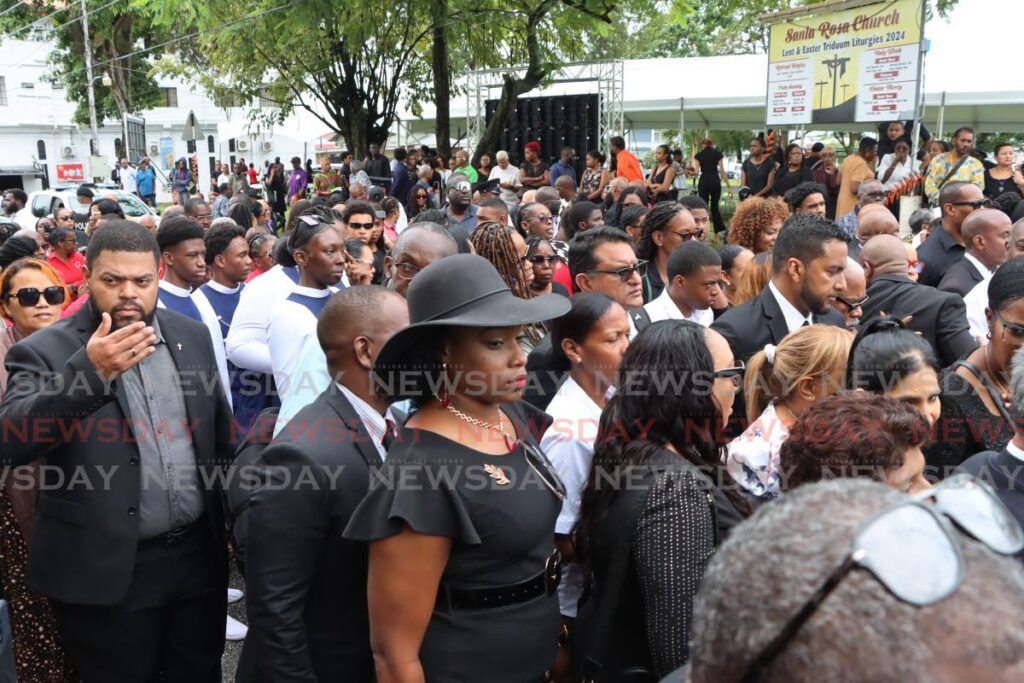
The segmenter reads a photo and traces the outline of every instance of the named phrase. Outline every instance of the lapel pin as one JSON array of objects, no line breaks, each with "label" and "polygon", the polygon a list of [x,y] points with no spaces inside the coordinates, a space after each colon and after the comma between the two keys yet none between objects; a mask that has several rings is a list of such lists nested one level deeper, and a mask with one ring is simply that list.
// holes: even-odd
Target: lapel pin
[{"label": "lapel pin", "polygon": [[176,344],[178,350],[181,351],[183,347],[183,346],[180,342]]}]

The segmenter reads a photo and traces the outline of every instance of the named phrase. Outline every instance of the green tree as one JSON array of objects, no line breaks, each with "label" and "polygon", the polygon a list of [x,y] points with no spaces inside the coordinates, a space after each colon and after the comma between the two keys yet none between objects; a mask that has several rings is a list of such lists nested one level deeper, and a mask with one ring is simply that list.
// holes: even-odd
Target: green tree
[{"label": "green tree", "polygon": [[[97,0],[87,3],[94,72],[97,79],[94,88],[98,122],[101,126],[105,118],[121,121],[123,114],[139,114],[159,104],[161,93],[154,79],[150,53],[134,54],[166,39],[166,34],[155,28],[146,15],[130,3],[101,3]],[[87,83],[84,55],[84,38],[78,3],[53,0],[45,0],[14,7],[0,20],[0,34],[25,39],[45,39],[53,42],[54,48],[49,57],[53,70],[47,78],[51,82],[64,87],[69,99],[76,104],[74,122],[84,126],[88,124]],[[102,86],[99,79],[104,73],[109,74],[112,84],[108,87]]]}]

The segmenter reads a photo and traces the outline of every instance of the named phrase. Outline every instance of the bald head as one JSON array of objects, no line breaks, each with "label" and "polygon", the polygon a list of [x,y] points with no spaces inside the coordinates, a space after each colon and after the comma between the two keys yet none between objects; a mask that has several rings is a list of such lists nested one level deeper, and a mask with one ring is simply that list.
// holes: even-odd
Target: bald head
[{"label": "bald head", "polygon": [[864,205],[875,202],[879,202],[883,200],[885,194],[883,185],[880,181],[874,180],[866,180],[860,184],[857,194],[860,204]]},{"label": "bald head", "polygon": [[879,275],[893,273],[906,275],[908,264],[907,252],[903,242],[893,235],[879,235],[870,239],[863,247],[860,257],[865,269],[869,282]]},{"label": "bald head", "polygon": [[981,208],[968,215],[961,226],[961,233],[965,240],[968,252],[983,263],[988,268],[993,269],[1007,260],[1010,247],[1012,225],[1009,218],[1004,212],[995,209]]},{"label": "bald head", "polygon": [[369,372],[377,353],[386,341],[397,331],[409,324],[408,309],[404,298],[395,292],[380,286],[361,285],[346,288],[332,295],[320,314],[317,325],[317,338],[325,355],[329,371],[334,379],[371,404],[378,400],[370,388]]},{"label": "bald head", "polygon": [[163,211],[162,216],[165,219],[177,215],[185,215],[185,210],[183,206],[179,204],[175,204],[168,207]]},{"label": "bald head", "polygon": [[865,244],[872,238],[879,235],[896,235],[899,230],[899,222],[887,208],[879,204],[870,204],[861,208],[857,216],[856,236],[861,244]]},{"label": "bald head", "polygon": [[396,258],[410,248],[425,249],[439,258],[458,254],[458,244],[449,231],[439,224],[430,222],[419,222],[408,226],[397,238],[392,249],[391,256]]}]

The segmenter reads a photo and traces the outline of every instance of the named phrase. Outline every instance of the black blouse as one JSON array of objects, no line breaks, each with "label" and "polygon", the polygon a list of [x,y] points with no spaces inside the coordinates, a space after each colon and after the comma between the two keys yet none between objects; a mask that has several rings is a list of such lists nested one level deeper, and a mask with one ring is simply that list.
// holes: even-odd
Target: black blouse
[{"label": "black blouse", "polygon": [[1021,197],[1021,189],[1015,184],[1013,176],[1005,179],[997,179],[992,177],[990,171],[992,170],[986,168],[984,172],[984,185],[983,192],[984,196],[993,199],[1004,193],[1009,192],[1014,193]]}]

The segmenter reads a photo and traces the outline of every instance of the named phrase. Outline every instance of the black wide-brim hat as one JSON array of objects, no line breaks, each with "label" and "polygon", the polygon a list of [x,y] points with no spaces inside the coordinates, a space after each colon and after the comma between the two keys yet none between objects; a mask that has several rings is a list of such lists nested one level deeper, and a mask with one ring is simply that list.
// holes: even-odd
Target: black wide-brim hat
[{"label": "black wide-brim hat", "polygon": [[[442,327],[510,327],[550,320],[564,315],[570,308],[570,300],[559,294],[544,295],[531,299],[521,299],[513,294],[493,265],[485,258],[472,254],[459,254],[443,258],[427,266],[415,276],[407,291],[410,325],[392,336],[381,349],[374,363],[373,374],[387,386],[400,386],[405,383],[387,384],[396,374],[423,370],[416,360],[422,356],[416,351]],[[409,398],[398,391],[393,393],[392,399]]]}]

